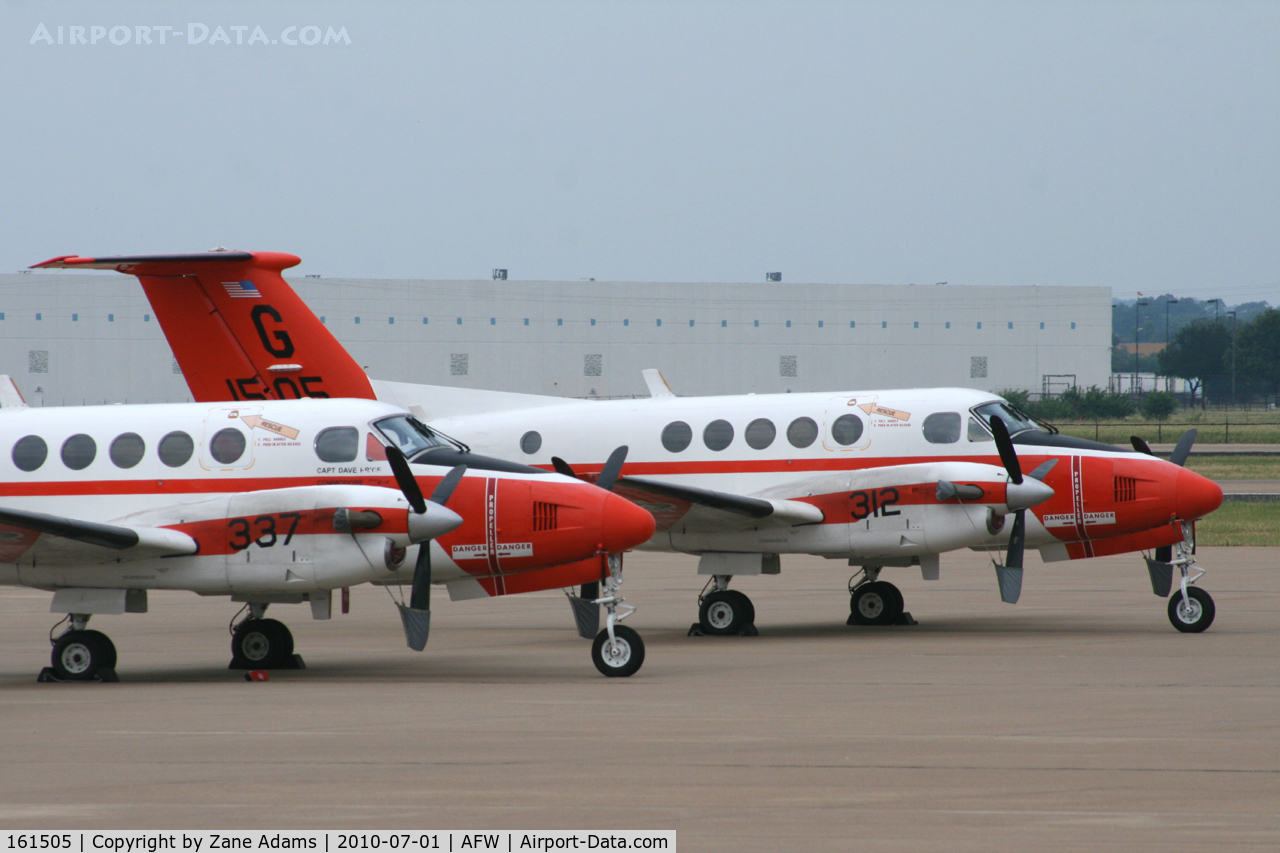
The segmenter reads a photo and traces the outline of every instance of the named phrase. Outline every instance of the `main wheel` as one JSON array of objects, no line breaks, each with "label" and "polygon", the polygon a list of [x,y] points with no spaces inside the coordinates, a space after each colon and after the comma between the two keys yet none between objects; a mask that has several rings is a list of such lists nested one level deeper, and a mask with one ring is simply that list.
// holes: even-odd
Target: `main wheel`
[{"label": "main wheel", "polygon": [[631,676],[639,670],[644,661],[645,649],[642,639],[636,631],[624,625],[614,625],[614,639],[611,643],[608,630],[602,630],[595,638],[592,650],[592,658],[595,665],[602,674],[609,677],[624,677]]},{"label": "main wheel", "polygon": [[233,664],[252,669],[267,669],[280,667],[291,659],[294,645],[292,636],[285,624],[273,619],[249,619],[240,624],[234,634],[232,641]]},{"label": "main wheel", "polygon": [[896,621],[903,611],[904,601],[900,591],[892,584],[882,581],[877,581],[857,586],[851,596],[851,614],[855,623],[873,625],[888,625]]},{"label": "main wheel", "polygon": [[704,633],[712,635],[733,635],[739,633],[744,625],[749,624],[747,617],[749,608],[753,617],[754,609],[745,595],[736,591],[718,590],[704,596],[699,611],[700,628]]},{"label": "main wheel", "polygon": [[116,651],[109,639],[99,631],[73,630],[62,634],[54,644],[51,656],[52,667],[56,676],[62,680],[87,681],[94,680],[102,669],[115,667]]},{"label": "main wheel", "polygon": [[1180,632],[1189,633],[1204,632],[1212,623],[1215,616],[1215,605],[1209,593],[1198,587],[1191,586],[1187,590],[1187,600],[1185,600],[1180,590],[1174,592],[1169,601],[1168,616],[1173,626]]}]

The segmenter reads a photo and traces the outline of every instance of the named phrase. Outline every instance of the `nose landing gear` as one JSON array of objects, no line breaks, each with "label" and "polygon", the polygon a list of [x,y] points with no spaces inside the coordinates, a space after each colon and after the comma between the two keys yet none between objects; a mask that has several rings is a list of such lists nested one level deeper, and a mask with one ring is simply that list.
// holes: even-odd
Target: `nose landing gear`
[{"label": "nose landing gear", "polygon": [[1196,564],[1192,546],[1192,535],[1188,525],[1184,525],[1184,540],[1175,546],[1176,555],[1168,565],[1178,567],[1181,575],[1180,591],[1169,598],[1168,615],[1171,623],[1180,633],[1202,633],[1212,624],[1216,612],[1213,600],[1207,591],[1191,585],[1206,573]]},{"label": "nose landing gear", "polygon": [[592,655],[593,662],[598,670],[607,677],[627,677],[636,673],[644,663],[645,649],[643,641],[636,631],[619,623],[635,612],[636,608],[625,603],[625,599],[618,594],[622,581],[622,558],[620,553],[608,556],[608,572],[602,581],[603,595],[592,603],[604,606],[607,612],[606,628],[600,631],[593,642]]}]

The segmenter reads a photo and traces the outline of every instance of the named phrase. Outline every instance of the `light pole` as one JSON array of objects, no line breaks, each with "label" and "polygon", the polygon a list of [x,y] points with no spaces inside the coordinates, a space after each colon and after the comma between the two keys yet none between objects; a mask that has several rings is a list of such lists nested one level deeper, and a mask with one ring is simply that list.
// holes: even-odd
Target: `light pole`
[{"label": "light pole", "polygon": [[1232,369],[1231,392],[1231,402],[1233,406],[1236,401],[1236,312],[1233,311],[1225,313],[1232,318],[1231,345],[1232,343]]},{"label": "light pole", "polygon": [[1137,300],[1135,303],[1135,369],[1131,389],[1131,393],[1138,393],[1140,346],[1139,342],[1140,336],[1140,307],[1149,303],[1143,300]]},{"label": "light pole", "polygon": [[[1169,307],[1170,305],[1180,301],[1176,298],[1172,298],[1172,297],[1166,300],[1166,334],[1165,349],[1167,350],[1170,343]],[[1168,392],[1169,388],[1168,377],[1166,377],[1166,386],[1165,391]]]}]

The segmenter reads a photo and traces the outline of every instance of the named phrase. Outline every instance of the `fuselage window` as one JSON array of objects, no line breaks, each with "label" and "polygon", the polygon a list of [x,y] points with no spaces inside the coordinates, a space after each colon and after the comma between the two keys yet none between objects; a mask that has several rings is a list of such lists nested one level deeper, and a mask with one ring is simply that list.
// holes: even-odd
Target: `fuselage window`
[{"label": "fuselage window", "polygon": [[403,415],[384,418],[373,425],[412,462],[416,455],[434,447],[447,446],[432,430],[412,416]]},{"label": "fuselage window", "polygon": [[703,435],[705,446],[714,451],[724,450],[731,444],[734,436],[734,427],[726,420],[718,419],[705,426]]},{"label": "fuselage window", "polygon": [[145,442],[137,433],[126,433],[118,436],[112,441],[109,450],[111,461],[119,468],[126,469],[134,467],[142,459],[145,452]]},{"label": "fuselage window", "polygon": [[752,449],[761,450],[768,448],[776,437],[776,428],[771,420],[764,418],[759,418],[748,424],[744,434],[745,441]]},{"label": "fuselage window", "polygon": [[931,414],[925,418],[922,429],[926,441],[937,444],[949,444],[959,441],[961,432],[961,417],[959,413],[945,412]]},{"label": "fuselage window", "polygon": [[677,421],[669,424],[665,427],[661,435],[662,444],[667,450],[674,453],[683,451],[690,445],[692,438],[692,430],[688,423]]},{"label": "fuselage window", "polygon": [[993,439],[986,429],[977,418],[971,415],[968,420],[967,436],[970,442],[992,441]]},{"label": "fuselage window", "polygon": [[61,455],[64,465],[73,470],[82,470],[90,465],[96,457],[96,444],[92,438],[85,434],[77,434],[67,439],[62,446]]},{"label": "fuselage window", "polygon": [[817,423],[809,417],[801,417],[794,420],[787,429],[787,439],[795,448],[805,448],[811,445],[816,440],[818,433]]},{"label": "fuselage window", "polygon": [[541,449],[542,439],[539,433],[531,430],[525,433],[520,440],[520,446],[523,453],[532,455],[536,453]]},{"label": "fuselage window", "polygon": [[31,472],[41,467],[47,458],[48,450],[47,445],[41,437],[33,435],[28,435],[15,443],[12,453],[13,462],[20,470]]},{"label": "fuselage window", "polygon": [[860,418],[851,414],[846,414],[839,417],[831,425],[832,438],[839,444],[845,446],[852,445],[862,436],[864,427]]},{"label": "fuselage window", "polygon": [[164,465],[175,468],[186,464],[192,457],[194,450],[194,442],[190,435],[182,431],[173,431],[163,437],[158,446],[158,456]]},{"label": "fuselage window", "polygon": [[216,432],[210,442],[210,455],[218,462],[225,465],[229,465],[240,459],[246,449],[246,441],[243,433],[234,428],[228,427]]},{"label": "fuselage window", "polygon": [[359,430],[353,427],[332,427],[321,430],[315,439],[315,452],[320,461],[337,463],[355,461],[359,448]]}]

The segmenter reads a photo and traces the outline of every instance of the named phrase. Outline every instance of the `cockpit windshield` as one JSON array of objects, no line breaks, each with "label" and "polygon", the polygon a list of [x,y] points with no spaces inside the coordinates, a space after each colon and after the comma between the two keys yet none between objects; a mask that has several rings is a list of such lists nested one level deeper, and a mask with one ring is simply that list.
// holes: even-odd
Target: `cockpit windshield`
[{"label": "cockpit windshield", "polygon": [[435,447],[454,446],[442,436],[412,416],[402,415],[385,418],[376,422],[374,426],[388,441],[396,446],[409,460],[413,460],[416,455],[424,451]]},{"label": "cockpit windshield", "polygon": [[1008,403],[1001,401],[993,401],[974,407],[971,411],[979,418],[983,425],[988,427],[991,417],[998,417],[1003,421],[1011,437],[1026,431],[1049,432],[1042,425],[1033,418]]}]

